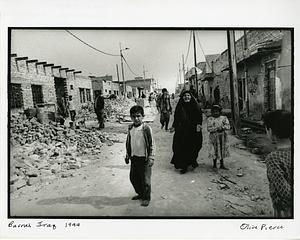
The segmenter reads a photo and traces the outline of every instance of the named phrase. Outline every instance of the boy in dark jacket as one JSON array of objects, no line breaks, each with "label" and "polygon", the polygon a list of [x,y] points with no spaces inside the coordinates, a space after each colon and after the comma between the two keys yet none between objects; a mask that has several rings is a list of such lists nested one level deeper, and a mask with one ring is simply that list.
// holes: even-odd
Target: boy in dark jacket
[{"label": "boy in dark jacket", "polygon": [[129,124],[126,145],[126,156],[125,161],[127,165],[131,160],[130,176],[130,180],[137,194],[137,195],[132,198],[132,200],[142,200],[141,206],[148,206],[150,202],[151,188],[151,177],[152,167],[154,162],[155,146],[151,127],[143,123],[144,111],[143,107],[139,106],[133,106],[130,110],[130,114],[133,124]]}]

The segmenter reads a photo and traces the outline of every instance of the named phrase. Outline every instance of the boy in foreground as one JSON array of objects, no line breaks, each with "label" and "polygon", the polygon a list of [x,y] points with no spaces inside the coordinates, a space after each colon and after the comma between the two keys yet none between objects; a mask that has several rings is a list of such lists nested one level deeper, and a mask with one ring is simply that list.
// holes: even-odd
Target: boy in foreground
[{"label": "boy in foreground", "polygon": [[127,165],[131,160],[130,176],[130,180],[134,188],[137,195],[132,198],[132,200],[142,200],[141,206],[147,207],[149,205],[151,197],[151,176],[152,168],[154,161],[155,149],[155,145],[152,133],[151,127],[144,123],[143,124],[144,111],[143,107],[139,106],[133,106],[130,110],[131,119],[133,123],[129,125],[126,143],[126,156],[125,161]]}]

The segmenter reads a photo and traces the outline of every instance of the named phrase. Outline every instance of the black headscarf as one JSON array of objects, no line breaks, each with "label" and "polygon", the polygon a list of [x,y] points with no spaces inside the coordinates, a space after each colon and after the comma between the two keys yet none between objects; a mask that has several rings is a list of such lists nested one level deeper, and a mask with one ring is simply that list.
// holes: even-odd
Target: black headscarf
[{"label": "black headscarf", "polygon": [[[174,127],[178,129],[178,128],[187,129],[191,128],[193,130],[197,123],[198,124],[202,124],[202,113],[200,108],[196,100],[193,96],[191,92],[188,90],[184,90],[181,94],[180,98],[177,104],[175,111],[173,126]],[[185,93],[189,93],[191,95],[191,99],[190,102],[184,102],[183,97]]]}]

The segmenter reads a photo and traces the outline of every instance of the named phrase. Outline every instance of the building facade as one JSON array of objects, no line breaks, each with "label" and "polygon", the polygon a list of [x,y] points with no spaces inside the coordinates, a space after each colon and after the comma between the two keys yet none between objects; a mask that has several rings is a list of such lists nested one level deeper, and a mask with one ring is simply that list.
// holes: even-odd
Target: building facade
[{"label": "building facade", "polygon": [[[241,116],[248,119],[260,121],[264,112],[271,110],[280,109],[291,111],[292,101],[292,34],[291,30],[248,30],[245,37],[243,36],[235,42],[235,48],[237,63],[238,99]],[[200,99],[208,106],[214,103],[219,103],[224,108],[231,109],[231,102],[230,79],[228,57],[228,51],[227,48],[224,52],[206,57],[206,62],[197,63],[202,72],[198,79],[198,87]],[[186,75],[187,80],[193,84],[194,75],[191,73]]]},{"label": "building facade", "polygon": [[[18,57],[17,54],[11,54],[10,63],[10,97],[10,106],[12,111],[16,110],[32,108],[35,106],[43,107],[48,106],[54,106],[57,110],[62,102],[62,101],[66,102],[69,100],[69,96],[73,96],[74,103],[77,110],[79,110],[84,103],[92,99],[92,86],[91,81],[88,77],[78,76],[79,71],[75,71],[74,69],[65,68],[51,64],[26,57]],[[82,102],[80,96],[84,96],[81,92],[84,91],[85,100]]]}]

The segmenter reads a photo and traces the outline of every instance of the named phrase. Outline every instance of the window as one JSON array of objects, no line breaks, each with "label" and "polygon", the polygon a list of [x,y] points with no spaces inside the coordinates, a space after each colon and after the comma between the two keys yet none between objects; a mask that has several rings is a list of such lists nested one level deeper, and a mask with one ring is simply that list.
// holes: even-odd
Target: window
[{"label": "window", "polygon": [[33,105],[39,104],[44,102],[43,99],[42,86],[40,85],[31,85],[32,93],[33,101]]},{"label": "window", "polygon": [[111,90],[109,90],[109,94],[111,94]]},{"label": "window", "polygon": [[91,90],[90,89],[86,89],[86,95],[87,101],[91,101]]},{"label": "window", "polygon": [[21,84],[11,84],[11,96],[10,94],[11,98],[10,97],[11,101],[11,108],[22,108],[23,106],[23,98],[22,93]]},{"label": "window", "polygon": [[70,89],[73,90],[74,89],[72,84],[71,86],[70,84]]},{"label": "window", "polygon": [[80,103],[85,103],[86,101],[85,96],[85,92],[83,88],[79,88],[80,98]]},{"label": "window", "polygon": [[107,89],[105,89],[106,94],[107,93]]}]

